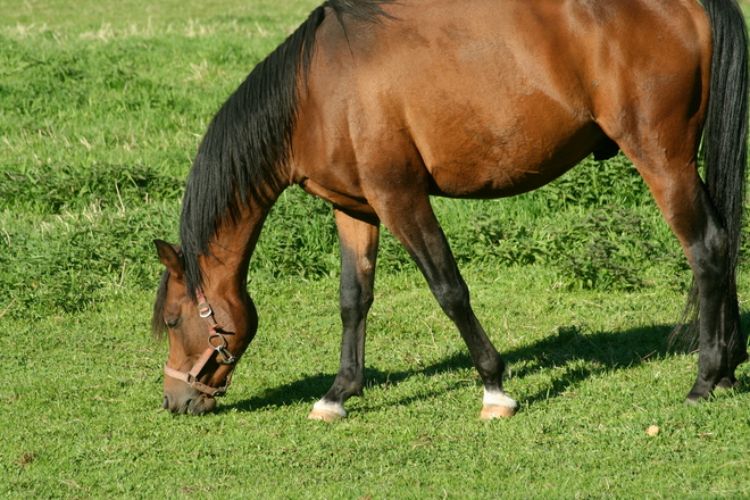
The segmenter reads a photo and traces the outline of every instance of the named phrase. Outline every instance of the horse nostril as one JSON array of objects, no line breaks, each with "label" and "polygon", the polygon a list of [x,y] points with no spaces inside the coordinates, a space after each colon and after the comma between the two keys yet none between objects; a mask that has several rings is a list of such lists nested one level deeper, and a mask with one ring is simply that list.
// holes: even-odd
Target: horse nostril
[{"label": "horse nostril", "polygon": [[183,404],[181,413],[190,413],[191,411],[191,404],[193,403],[193,399],[189,398]]},{"label": "horse nostril", "polygon": [[210,405],[206,405],[207,401],[205,397],[200,397],[192,401],[191,405],[189,406],[188,411],[191,415],[203,415],[206,411],[210,411]]},{"label": "horse nostril", "polygon": [[164,409],[168,409],[169,405],[169,399],[167,395],[164,395],[162,407]]}]

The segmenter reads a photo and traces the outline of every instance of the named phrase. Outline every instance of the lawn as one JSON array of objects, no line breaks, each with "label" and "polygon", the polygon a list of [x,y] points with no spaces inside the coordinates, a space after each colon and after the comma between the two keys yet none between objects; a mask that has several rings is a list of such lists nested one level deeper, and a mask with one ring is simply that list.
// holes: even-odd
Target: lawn
[{"label": "lawn", "polygon": [[[77,2],[0,0],[0,295],[0,438],[0,497],[248,497],[252,498],[593,497],[750,497],[750,365],[739,368],[740,388],[720,392],[708,403],[689,407],[682,402],[695,377],[697,356],[686,348],[668,348],[667,338],[681,313],[690,279],[685,262],[636,172],[621,155],[601,165],[590,160],[543,190],[516,198],[489,202],[435,200],[435,206],[470,287],[475,311],[510,365],[505,389],[523,405],[517,416],[504,421],[480,422],[481,385],[460,337],[438,307],[407,255],[387,233],[383,235],[375,302],[369,319],[366,395],[348,402],[349,418],[330,426],[305,419],[312,403],[327,390],[338,367],[340,326],[338,316],[338,249],[329,206],[292,188],[273,210],[252,263],[249,288],[260,313],[260,330],[216,413],[201,417],[175,417],[160,409],[162,371],[168,345],[153,339],[147,327],[160,268],[150,241],[156,238],[176,239],[182,189],[196,146],[213,112],[254,66],[300,22],[316,2],[258,0]],[[748,300],[747,271],[740,279],[740,301]]]}]

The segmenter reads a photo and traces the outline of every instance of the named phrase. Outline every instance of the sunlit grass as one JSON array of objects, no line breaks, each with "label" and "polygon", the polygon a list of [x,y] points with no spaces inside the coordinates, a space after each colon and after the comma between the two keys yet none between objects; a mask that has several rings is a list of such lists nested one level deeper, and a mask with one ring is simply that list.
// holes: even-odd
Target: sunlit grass
[{"label": "sunlit grass", "polygon": [[[604,492],[620,496],[696,494],[740,496],[750,493],[745,452],[750,444],[747,412],[750,372],[743,367],[739,392],[719,394],[711,403],[689,408],[682,400],[695,374],[695,355],[666,351],[666,337],[684,297],[661,289],[636,294],[580,292],[562,294],[550,288],[555,278],[542,270],[530,279],[525,269],[506,269],[497,280],[487,268],[466,270],[478,315],[510,363],[506,387],[524,406],[511,421],[480,423],[481,387],[457,333],[442,315],[415,272],[381,277],[371,317],[366,394],[349,402],[350,418],[329,427],[305,418],[313,402],[328,389],[337,367],[339,334],[335,277],[304,283],[284,279],[251,286],[261,315],[261,332],[238,368],[233,387],[213,416],[176,418],[159,409],[164,345],[150,340],[144,320],[151,294],[128,293],[84,313],[52,316],[32,325],[16,319],[5,323],[14,336],[3,336],[0,345],[5,373],[0,398],[4,408],[4,446],[0,454],[5,477],[0,492],[39,496],[173,495],[202,494],[240,496],[441,496],[597,496]],[[651,424],[659,427],[658,436],[645,434]],[[33,339],[19,347],[18,338]]]}]

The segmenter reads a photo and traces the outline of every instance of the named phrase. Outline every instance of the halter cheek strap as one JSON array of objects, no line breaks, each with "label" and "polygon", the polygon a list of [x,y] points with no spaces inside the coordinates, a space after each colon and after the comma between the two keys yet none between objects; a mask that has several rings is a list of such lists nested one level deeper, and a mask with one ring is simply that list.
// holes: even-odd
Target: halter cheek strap
[{"label": "halter cheek strap", "polygon": [[205,366],[216,354],[220,356],[216,359],[220,364],[229,365],[236,365],[237,358],[227,348],[228,344],[225,337],[221,332],[221,327],[215,320],[213,311],[200,287],[196,292],[199,316],[208,322],[208,346],[201,355],[188,373],[170,367],[165,364],[164,371],[166,376],[182,381],[197,390],[212,397],[224,395],[231,381],[232,373],[228,375],[223,386],[219,387],[213,387],[199,381],[198,377]]}]

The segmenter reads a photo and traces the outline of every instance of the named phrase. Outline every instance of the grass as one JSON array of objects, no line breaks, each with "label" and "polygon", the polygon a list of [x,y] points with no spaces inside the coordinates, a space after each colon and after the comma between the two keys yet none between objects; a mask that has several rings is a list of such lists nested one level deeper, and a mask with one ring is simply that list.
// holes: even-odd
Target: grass
[{"label": "grass", "polygon": [[[478,312],[512,365],[506,388],[525,404],[522,413],[508,421],[485,423],[477,419],[482,388],[457,335],[435,306],[416,273],[389,274],[380,279],[370,327],[366,397],[350,401],[350,418],[331,427],[304,419],[313,401],[326,390],[336,369],[338,336],[335,278],[327,278],[302,284],[290,279],[252,286],[264,325],[217,414],[199,418],[173,417],[158,409],[165,345],[147,341],[142,311],[150,306],[150,295],[136,292],[81,314],[53,316],[33,325],[12,319],[6,328],[16,334],[0,339],[6,373],[2,393],[4,434],[2,495],[37,496],[252,496],[291,497],[474,496],[677,496],[681,495],[742,496],[748,493],[747,368],[742,369],[743,390],[719,394],[712,403],[688,408],[681,401],[695,373],[695,355],[667,352],[664,339],[682,299],[681,294],[659,291],[632,293],[556,292],[553,274],[511,267],[495,278],[483,269],[468,269]],[[17,338],[43,338],[19,349]],[[649,438],[644,430],[655,423],[662,432]]]},{"label": "grass", "polygon": [[[159,409],[166,344],[152,341],[147,329],[159,268],[151,243],[152,238],[176,239],[181,191],[196,146],[213,112],[253,66],[302,20],[316,2],[263,0],[77,2],[0,0],[0,289],[0,430],[0,497],[183,497],[190,496],[356,498],[406,497],[749,496],[750,369],[739,369],[740,389],[718,393],[710,403],[689,408],[681,402],[695,376],[696,354],[666,349],[666,337],[681,311],[689,278],[684,260],[637,174],[622,155],[602,165],[589,161],[546,188],[525,196],[492,202],[437,200],[433,202],[469,284],[476,312],[510,364],[506,389],[524,405],[517,418],[488,424],[478,421],[482,389],[457,332],[440,311],[405,253],[387,233],[382,240],[375,303],[369,322],[366,396],[349,401],[350,418],[329,427],[304,419],[312,404],[330,385],[338,365],[339,326],[337,301],[338,249],[329,206],[294,189],[287,192],[271,214],[251,267],[250,289],[260,311],[261,329],[216,414],[198,418],[174,417]],[[746,271],[740,284],[741,301],[747,296]],[[656,437],[645,434],[650,425],[660,426]]]}]

